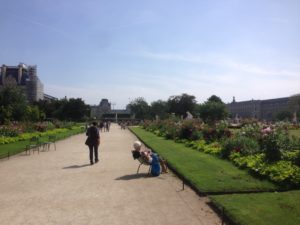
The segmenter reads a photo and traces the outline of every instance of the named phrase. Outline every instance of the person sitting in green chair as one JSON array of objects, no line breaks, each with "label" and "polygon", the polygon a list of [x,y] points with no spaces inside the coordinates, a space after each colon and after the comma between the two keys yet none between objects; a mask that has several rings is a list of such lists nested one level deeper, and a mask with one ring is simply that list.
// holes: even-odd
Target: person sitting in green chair
[{"label": "person sitting in green chair", "polygon": [[142,150],[142,145],[140,141],[135,141],[133,145],[134,149],[133,151],[133,155],[134,159],[141,158],[146,162],[150,164],[152,163],[154,153],[156,155],[157,155],[159,162],[160,165],[162,169],[162,173],[167,173],[168,171],[166,163],[166,161],[162,159],[157,154],[152,152],[150,149]]}]

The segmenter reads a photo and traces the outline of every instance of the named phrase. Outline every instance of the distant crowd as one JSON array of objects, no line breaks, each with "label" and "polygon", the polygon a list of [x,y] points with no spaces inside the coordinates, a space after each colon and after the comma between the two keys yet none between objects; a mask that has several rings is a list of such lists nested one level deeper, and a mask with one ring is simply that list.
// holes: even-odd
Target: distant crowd
[{"label": "distant crowd", "polygon": [[[102,121],[98,122],[94,122],[96,126],[99,130],[101,132],[108,132],[110,131],[110,127],[111,123],[110,121]],[[86,124],[86,130],[90,127],[88,126],[90,125]]]}]

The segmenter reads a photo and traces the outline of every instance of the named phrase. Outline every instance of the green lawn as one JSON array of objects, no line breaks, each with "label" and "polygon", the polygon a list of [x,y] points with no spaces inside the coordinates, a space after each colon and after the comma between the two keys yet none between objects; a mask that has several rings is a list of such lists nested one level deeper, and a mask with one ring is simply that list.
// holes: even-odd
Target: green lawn
[{"label": "green lawn", "polygon": [[297,137],[300,138],[300,129],[296,130],[289,130],[289,134]]},{"label": "green lawn", "polygon": [[[13,143],[0,145],[0,158],[2,158],[7,157],[7,155],[8,151],[10,155],[13,155],[24,151],[29,142],[28,140],[26,141],[21,141]],[[59,133],[54,136],[56,136],[56,140],[64,139],[65,138],[82,132],[82,128],[80,127],[70,130],[68,130],[65,132]],[[40,137],[40,142],[46,142],[48,139],[48,137]]]},{"label": "green lawn", "polygon": [[300,225],[300,191],[290,191],[288,192],[283,192],[248,194],[236,194],[230,195],[210,196],[214,204],[216,204],[219,208],[224,207],[226,215],[228,215],[236,224],[251,225]]},{"label": "green lawn", "polygon": [[206,193],[229,193],[236,192],[259,191],[274,190],[278,187],[274,184],[266,180],[260,180],[249,175],[247,171],[241,170],[234,166],[231,162],[217,158],[217,157],[194,150],[186,147],[182,144],[176,143],[171,140],[166,140],[157,136],[138,127],[132,127],[131,129],[145,144],[158,153],[164,158],[167,159],[169,165],[170,165],[182,176],[186,179],[199,190]]}]

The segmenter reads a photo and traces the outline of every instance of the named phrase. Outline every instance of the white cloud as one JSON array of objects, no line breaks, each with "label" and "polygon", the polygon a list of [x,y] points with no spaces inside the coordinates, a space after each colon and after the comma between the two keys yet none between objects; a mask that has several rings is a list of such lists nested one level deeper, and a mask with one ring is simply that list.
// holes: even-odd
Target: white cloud
[{"label": "white cloud", "polygon": [[[179,95],[183,93],[187,93],[197,97],[198,102],[202,102],[212,95],[215,94],[221,97],[224,102],[230,102],[234,95],[238,101],[253,99],[264,99],[282,97],[288,96],[299,92],[300,75],[298,66],[294,66],[290,68],[276,69],[282,65],[276,65],[272,70],[259,65],[248,63],[243,63],[220,54],[210,55],[205,56],[200,54],[196,55],[190,54],[169,54],[171,53],[160,54],[144,52],[143,57],[157,60],[170,61],[173,63],[180,61],[191,62],[190,66],[195,68],[189,72],[182,68],[174,74],[172,71],[163,71],[159,70],[154,75],[150,72],[138,71],[123,71],[120,80],[115,73],[111,80],[105,81],[105,85],[95,85],[103,82],[97,81],[94,86],[88,83],[82,83],[80,87],[49,85],[45,87],[48,94],[60,97],[80,97],[89,104],[98,104],[102,98],[107,98],[112,102],[116,103],[116,108],[123,108],[132,100],[138,97],[144,97],[148,103],[159,99],[166,100],[172,95]],[[204,63],[205,69],[198,68],[198,66],[194,67],[194,63]]]},{"label": "white cloud", "polygon": [[[280,77],[291,78],[300,78],[300,73],[299,68],[295,72],[285,68],[283,69],[280,68],[276,69],[271,69],[263,67],[259,65],[248,63],[239,62],[239,61],[229,56],[222,54],[188,54],[166,53],[141,52],[142,56],[158,60],[181,61],[186,62],[197,63],[201,63],[219,67],[224,67],[229,69],[247,73],[254,75],[276,76]],[[293,68],[297,68],[297,65],[294,65]],[[278,67],[278,65],[273,65],[274,67]]]}]

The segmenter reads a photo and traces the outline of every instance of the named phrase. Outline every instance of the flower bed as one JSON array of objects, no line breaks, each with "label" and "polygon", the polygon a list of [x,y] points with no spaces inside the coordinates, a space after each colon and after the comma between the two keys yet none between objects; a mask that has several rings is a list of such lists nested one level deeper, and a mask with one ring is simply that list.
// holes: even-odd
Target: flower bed
[{"label": "flower bed", "polygon": [[70,130],[78,128],[74,123],[68,122],[65,123],[61,122],[52,123],[50,122],[42,122],[44,123],[38,122],[40,123],[12,123],[11,125],[7,126],[1,126],[0,129],[0,145],[18,142],[19,141],[23,141],[28,140],[33,137],[43,137],[52,135],[56,135],[68,131],[66,130]]},{"label": "flower bed", "polygon": [[210,154],[216,155],[222,158],[230,160],[237,166],[241,168],[247,169],[256,176],[265,177],[274,182],[286,188],[291,188],[300,187],[300,138],[290,136],[288,130],[292,126],[282,123],[271,125],[266,125],[258,123],[246,124],[239,130],[233,134],[229,131],[228,126],[224,121],[211,127],[196,120],[179,121],[171,120],[166,121],[159,121],[151,122],[147,121],[143,126],[146,130],[151,131],[155,134],[180,143],[184,143],[186,147],[190,147],[197,150]]}]

